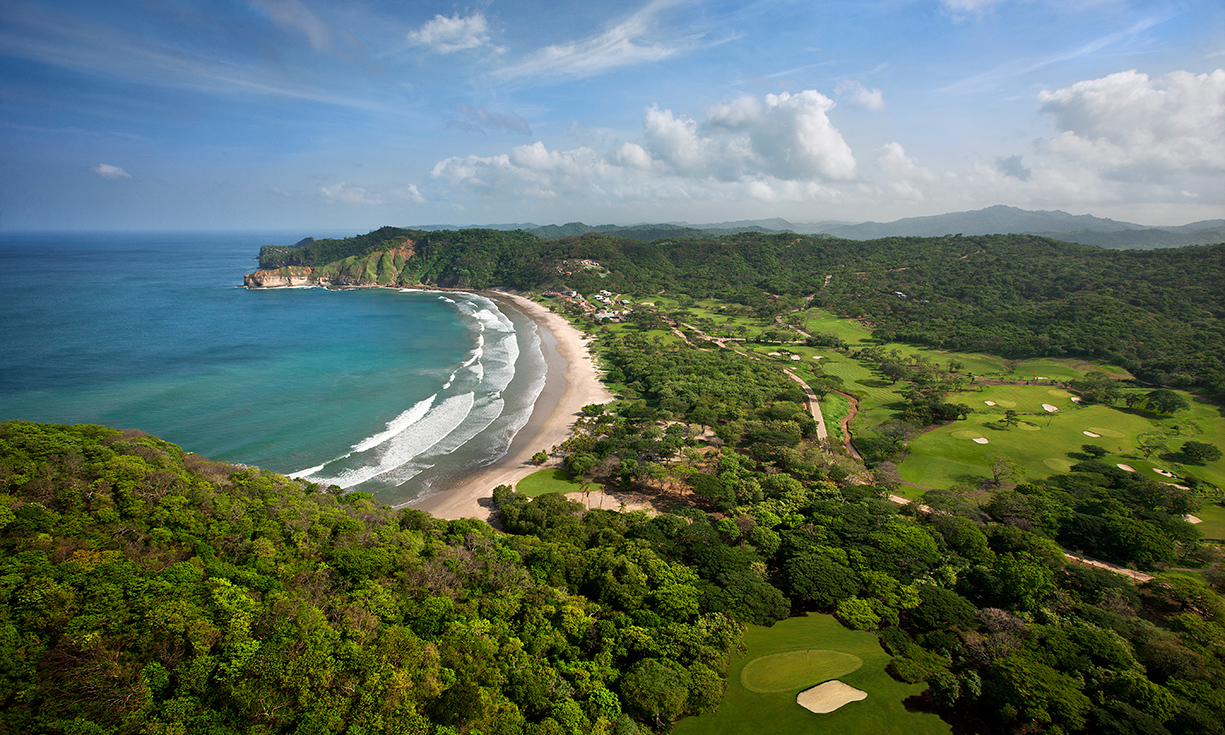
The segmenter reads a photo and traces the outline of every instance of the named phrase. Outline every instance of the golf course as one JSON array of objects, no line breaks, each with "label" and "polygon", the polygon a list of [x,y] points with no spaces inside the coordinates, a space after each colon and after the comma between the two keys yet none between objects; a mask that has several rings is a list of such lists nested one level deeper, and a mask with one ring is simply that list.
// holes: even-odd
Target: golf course
[{"label": "golf course", "polygon": [[[790,735],[830,733],[841,735],[933,735],[951,732],[950,726],[935,715],[907,711],[903,701],[925,690],[926,684],[905,684],[894,679],[884,670],[890,659],[873,633],[848,630],[830,615],[809,614],[780,621],[771,627],[747,626],[744,638],[744,652],[733,660],[728,670],[727,692],[718,711],[679,722],[673,731],[677,735]],[[814,714],[796,702],[798,693],[834,679],[867,694],[861,701],[851,701],[826,714]]]}]

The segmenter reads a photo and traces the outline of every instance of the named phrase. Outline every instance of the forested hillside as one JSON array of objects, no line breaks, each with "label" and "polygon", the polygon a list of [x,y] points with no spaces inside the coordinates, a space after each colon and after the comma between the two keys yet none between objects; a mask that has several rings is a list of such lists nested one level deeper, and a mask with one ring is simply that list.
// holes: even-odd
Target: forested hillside
[{"label": "forested hillside", "polygon": [[[602,289],[647,295],[665,292],[698,297],[714,296],[769,311],[772,296],[813,297],[813,303],[873,323],[881,337],[964,351],[983,351],[1008,357],[1079,356],[1109,360],[1152,383],[1196,390],[1225,401],[1225,244],[1155,251],[1110,251],[1025,235],[927,238],[889,238],[864,242],[784,234],[743,233],[713,238],[645,243],[592,233],[547,242],[527,233],[480,230],[422,232],[387,227],[356,239],[316,241],[302,248],[266,247],[261,251],[260,268],[310,267],[317,282],[341,285],[409,285],[536,290],[564,284],[586,294]],[[575,265],[596,260],[599,269]]]},{"label": "forested hillside", "polygon": [[727,663],[744,623],[767,624],[807,610],[831,612],[848,628],[879,632],[894,677],[929,687],[911,706],[940,714],[970,731],[1225,733],[1225,607],[1213,589],[1189,576],[1164,575],[1138,586],[1118,574],[1068,564],[1055,541],[1093,538],[1093,525],[1133,516],[1158,522],[1146,532],[1167,539],[1170,560],[1198,553],[1192,530],[1172,537],[1180,510],[1150,481],[1121,491],[1130,507],[1107,499],[1117,479],[1090,463],[1061,482],[1002,495],[982,510],[933,497],[934,514],[903,515],[875,486],[853,484],[832,457],[806,440],[790,390],[756,367],[689,363],[690,381],[716,370],[737,372],[737,386],[715,397],[724,415],[739,415],[743,432],[720,451],[700,451],[683,423],[660,427],[665,380],[654,355],[618,363],[645,389],[644,398],[591,409],[567,450],[573,470],[624,483],[651,483],[661,462],[695,491],[670,514],[588,511],[556,494],[530,500],[503,487],[493,493],[506,534],[477,521],[440,521],[414,510],[392,511],[360,493],[346,495],[255,469],[214,463],[139,432],[7,422],[0,433],[0,731],[64,733],[501,733],[544,734],[665,732],[673,720],[718,707]]}]

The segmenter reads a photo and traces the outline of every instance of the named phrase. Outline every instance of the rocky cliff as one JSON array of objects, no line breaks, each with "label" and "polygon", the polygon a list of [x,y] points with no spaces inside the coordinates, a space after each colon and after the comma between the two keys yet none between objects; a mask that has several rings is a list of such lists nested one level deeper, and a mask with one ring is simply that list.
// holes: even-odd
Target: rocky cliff
[{"label": "rocky cliff", "polygon": [[297,286],[349,287],[361,286],[417,285],[412,273],[405,272],[405,266],[414,253],[411,240],[397,247],[383,251],[378,251],[359,256],[354,256],[318,267],[292,265],[275,268],[258,270],[243,277],[246,288],[275,288]]},{"label": "rocky cliff", "polygon": [[248,288],[274,288],[296,286],[322,286],[335,285],[330,282],[324,282],[314,271],[311,267],[292,266],[269,270],[258,270],[244,276],[244,286]]}]

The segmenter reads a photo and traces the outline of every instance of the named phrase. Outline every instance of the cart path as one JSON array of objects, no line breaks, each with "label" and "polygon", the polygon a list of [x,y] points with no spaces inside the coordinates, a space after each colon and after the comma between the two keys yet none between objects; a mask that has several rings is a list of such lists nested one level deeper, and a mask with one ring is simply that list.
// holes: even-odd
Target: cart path
[{"label": "cart path", "polygon": [[817,395],[809,385],[799,376],[790,369],[784,368],[784,372],[793,380],[800,384],[803,388],[807,396],[806,400],[811,414],[816,424],[816,432],[818,440],[823,442],[828,439],[828,433]]}]

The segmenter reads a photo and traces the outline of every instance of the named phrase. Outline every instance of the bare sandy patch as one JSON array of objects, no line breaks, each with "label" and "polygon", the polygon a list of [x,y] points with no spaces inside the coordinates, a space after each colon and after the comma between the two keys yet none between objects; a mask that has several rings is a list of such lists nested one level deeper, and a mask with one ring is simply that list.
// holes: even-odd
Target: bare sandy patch
[{"label": "bare sandy patch", "polygon": [[1047,403],[1043,403],[1042,406],[1045,411],[1050,412],[1057,412],[1059,411],[1058,407]]},{"label": "bare sandy patch", "polygon": [[1096,438],[1100,438],[1101,436],[1100,434],[1087,430],[1081,432],[1088,437]]},{"label": "bare sandy patch", "polygon": [[851,702],[860,701],[867,697],[867,693],[863,691],[845,684],[838,680],[832,680],[806,690],[797,694],[797,703],[812,712],[819,714],[830,713]]},{"label": "bare sandy patch", "polygon": [[654,510],[649,497],[628,491],[612,490],[598,487],[587,491],[576,491],[565,494],[568,500],[582,504],[587,508],[593,510],[598,509],[628,512],[643,510],[653,514]]},{"label": "bare sandy patch", "polygon": [[1136,472],[1136,470],[1131,466],[1127,464],[1120,463],[1115,466],[1121,469],[1130,472]]},{"label": "bare sandy patch", "polygon": [[985,400],[984,403],[989,406],[995,406],[997,402],[990,400]]},{"label": "bare sandy patch", "polygon": [[988,444],[989,440],[984,437],[978,437],[973,439],[974,442],[980,444]]},{"label": "bare sandy patch", "polygon": [[1050,379],[1046,376],[1035,376],[1034,380],[1045,380]]},{"label": "bare sandy patch", "polygon": [[1204,522],[1199,517],[1189,514],[1183,516],[1185,521],[1191,524],[1198,524]]},{"label": "bare sandy patch", "polygon": [[1154,472],[1168,478],[1176,478],[1176,475],[1166,470],[1157,468],[1153,468]]},{"label": "bare sandy patch", "polygon": [[1077,396],[1071,396],[1070,399],[1073,402],[1078,404],[1082,402],[1081,398]]}]

